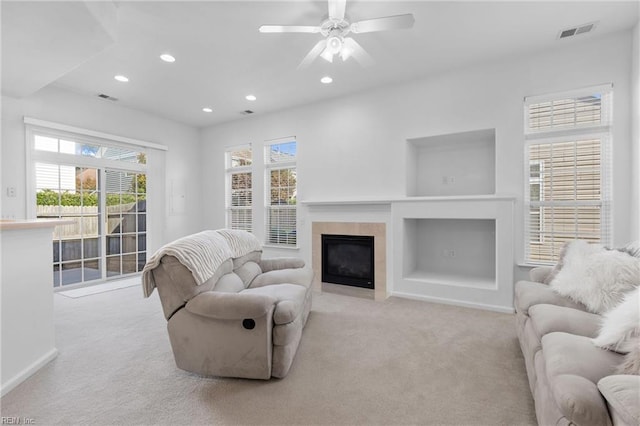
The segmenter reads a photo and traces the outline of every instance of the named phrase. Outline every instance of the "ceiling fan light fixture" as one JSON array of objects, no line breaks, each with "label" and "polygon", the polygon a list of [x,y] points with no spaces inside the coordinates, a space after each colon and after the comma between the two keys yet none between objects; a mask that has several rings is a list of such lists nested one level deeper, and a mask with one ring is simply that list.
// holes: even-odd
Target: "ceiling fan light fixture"
[{"label": "ceiling fan light fixture", "polygon": [[328,46],[322,53],[321,56],[322,58],[331,63],[333,62],[333,58],[334,54]]},{"label": "ceiling fan light fixture", "polygon": [[353,53],[353,49],[349,47],[345,46],[344,46],[340,52],[340,55],[343,61],[345,61],[350,58]]},{"label": "ceiling fan light fixture", "polygon": [[328,17],[319,26],[273,25],[264,25],[259,28],[260,32],[297,33],[320,33],[324,38],[316,43],[299,65],[298,69],[305,68],[319,56],[331,63],[335,55],[340,55],[343,62],[352,57],[362,66],[369,66],[373,61],[369,54],[354,40],[347,35],[362,33],[370,33],[390,30],[405,29],[413,27],[415,20],[411,13],[367,19],[355,22],[350,22],[345,17],[345,8],[346,0],[328,0]]},{"label": "ceiling fan light fixture", "polygon": [[338,54],[341,50],[343,46],[343,42],[339,36],[332,36],[328,38],[327,43],[327,49],[329,49],[330,50],[332,54]]},{"label": "ceiling fan light fixture", "polygon": [[323,76],[320,81],[324,84],[329,84],[333,82],[333,79],[329,76]]}]

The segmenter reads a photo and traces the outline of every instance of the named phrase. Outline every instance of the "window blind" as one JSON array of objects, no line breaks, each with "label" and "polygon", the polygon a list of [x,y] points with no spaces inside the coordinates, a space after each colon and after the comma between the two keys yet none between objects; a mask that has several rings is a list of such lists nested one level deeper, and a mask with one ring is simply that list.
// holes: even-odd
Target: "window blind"
[{"label": "window blind", "polygon": [[227,174],[227,198],[226,202],[227,218],[227,228],[247,231],[252,232],[253,228],[252,224],[253,218],[252,210],[253,206],[253,199],[252,176],[251,168],[252,162],[252,154],[251,147],[244,146],[230,149],[226,152]]},{"label": "window blind", "polygon": [[270,244],[292,246],[297,245],[297,171],[296,167],[297,145],[295,140],[282,140],[278,142],[267,143],[265,149],[265,160],[267,171],[266,185],[267,189],[266,230],[266,242]]},{"label": "window blind", "polygon": [[604,86],[570,94],[561,94],[545,99],[534,97],[525,99],[526,170],[525,205],[525,260],[530,263],[550,264],[556,261],[562,247],[568,240],[579,239],[606,244],[610,243],[610,166],[611,114],[611,86]]}]

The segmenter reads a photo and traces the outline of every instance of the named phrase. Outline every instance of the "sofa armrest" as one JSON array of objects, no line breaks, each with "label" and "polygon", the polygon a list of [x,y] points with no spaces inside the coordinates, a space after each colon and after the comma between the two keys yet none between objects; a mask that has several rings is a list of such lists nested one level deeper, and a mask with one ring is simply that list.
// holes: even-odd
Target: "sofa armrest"
[{"label": "sofa armrest", "polygon": [[531,306],[542,304],[547,304],[572,308],[584,311],[587,310],[585,306],[574,301],[557,293],[548,285],[540,283],[528,281],[518,281],[515,287],[515,298],[514,302],[516,311],[528,315],[528,311]]},{"label": "sofa armrest", "polygon": [[277,300],[269,295],[233,293],[211,292],[204,292],[191,299],[185,306],[188,311],[194,314],[214,319],[227,320],[240,320],[250,318],[259,318],[266,315],[275,307]]},{"label": "sofa armrest", "polygon": [[263,259],[258,263],[263,273],[268,272],[273,270],[290,269],[296,269],[301,268],[305,266],[305,261],[301,259],[297,258],[289,257],[279,257],[273,258]]},{"label": "sofa armrest", "polygon": [[536,267],[530,270],[529,274],[531,281],[540,283],[544,283],[546,279],[552,271],[554,267],[548,266],[542,266],[540,267]]},{"label": "sofa armrest", "polygon": [[285,284],[283,283],[301,285],[309,289],[313,280],[314,272],[309,266],[298,268],[293,268],[273,270],[258,275],[250,284],[250,288],[255,288],[277,284]]},{"label": "sofa armrest", "polygon": [[640,376],[634,375],[613,375],[602,378],[597,385],[598,389],[606,400],[614,425],[636,425],[640,424]]}]

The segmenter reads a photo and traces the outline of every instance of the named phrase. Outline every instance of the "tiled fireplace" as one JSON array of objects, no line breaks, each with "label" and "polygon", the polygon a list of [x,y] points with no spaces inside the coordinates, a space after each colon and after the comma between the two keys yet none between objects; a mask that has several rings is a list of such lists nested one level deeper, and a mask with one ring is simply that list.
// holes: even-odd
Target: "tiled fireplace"
[{"label": "tiled fireplace", "polygon": [[387,245],[386,236],[386,223],[339,222],[312,222],[312,263],[315,274],[314,286],[316,290],[322,291],[322,235],[351,236],[360,236],[373,237],[374,245],[373,253],[374,255],[374,273],[373,291],[375,300],[384,300],[387,296],[387,284],[386,280],[387,272],[387,258],[386,249]]}]

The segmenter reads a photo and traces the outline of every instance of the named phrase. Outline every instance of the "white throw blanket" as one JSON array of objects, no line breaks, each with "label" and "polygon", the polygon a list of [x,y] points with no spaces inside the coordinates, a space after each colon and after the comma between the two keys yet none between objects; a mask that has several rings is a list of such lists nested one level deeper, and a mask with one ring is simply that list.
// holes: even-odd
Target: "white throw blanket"
[{"label": "white throw blanket", "polygon": [[255,251],[262,251],[262,246],[260,240],[252,234],[246,231],[226,229],[216,230],[227,242],[232,252],[233,258],[238,258]]},{"label": "white throw blanket", "polygon": [[151,271],[159,265],[163,256],[168,255],[175,256],[192,274],[198,286],[213,276],[217,269],[227,260],[234,257],[225,238],[219,232],[211,230],[202,232],[184,237],[167,244],[156,251],[143,268],[142,279],[143,289],[145,297],[149,297],[156,286]]}]

